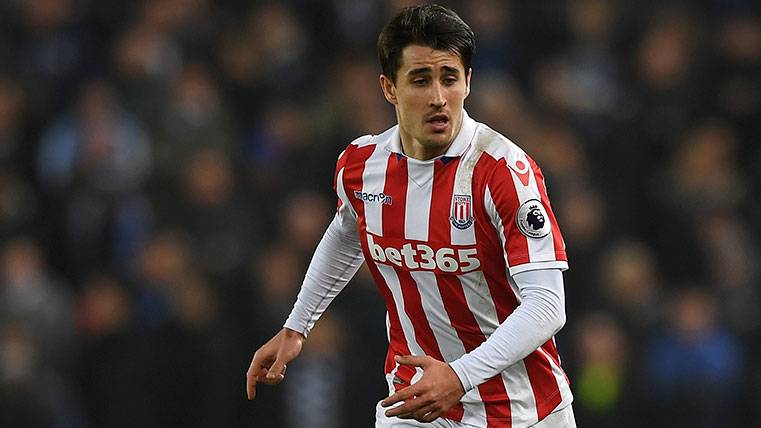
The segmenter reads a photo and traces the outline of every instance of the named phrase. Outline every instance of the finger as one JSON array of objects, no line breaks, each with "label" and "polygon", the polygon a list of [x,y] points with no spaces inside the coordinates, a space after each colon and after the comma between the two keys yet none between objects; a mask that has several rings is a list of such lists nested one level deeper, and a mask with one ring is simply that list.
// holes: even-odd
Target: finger
[{"label": "finger", "polygon": [[277,377],[271,378],[267,376],[262,377],[257,379],[257,383],[259,383],[269,385],[276,385],[283,381],[284,380],[284,376],[282,375],[278,375]]},{"label": "finger", "polygon": [[262,368],[258,371],[258,374],[253,362],[246,375],[247,391],[247,396],[248,400],[253,400],[256,395],[256,385],[259,380],[262,369],[266,374],[266,369]]},{"label": "finger", "polygon": [[[265,367],[261,369],[257,375],[260,381],[264,381],[268,379],[269,377],[270,371],[275,371],[270,367]],[[284,376],[288,365],[284,365],[283,368],[279,374],[283,376]]]},{"label": "finger", "polygon": [[275,385],[280,383],[284,379],[285,375],[285,366],[281,373],[275,375],[274,377],[269,374],[272,372],[272,368],[263,368],[260,372],[257,377],[257,381],[264,384],[271,385]]},{"label": "finger", "polygon": [[385,414],[390,417],[396,416],[403,419],[409,419],[413,418],[413,414],[425,407],[431,404],[431,401],[418,397],[410,400],[406,400],[404,404],[386,411]]},{"label": "finger", "polygon": [[286,370],[286,366],[285,361],[280,358],[278,358],[270,368],[266,375],[266,379],[270,381],[275,381],[275,383],[278,383],[284,379],[284,375]]},{"label": "finger", "polygon": [[419,387],[415,385],[403,389],[388,397],[381,402],[382,407],[388,407],[396,403],[407,400],[412,398],[416,395],[420,394]]},{"label": "finger", "polygon": [[433,402],[428,405],[423,406],[417,410],[411,413],[411,418],[416,420],[420,422],[429,422],[435,419],[435,418],[428,420],[424,420],[434,413],[436,409],[436,404],[437,403]]},{"label": "finger", "polygon": [[419,356],[408,355],[404,356],[396,356],[395,361],[399,364],[411,366],[424,368],[430,364],[430,357],[426,356]]},{"label": "finger", "polygon": [[271,357],[264,356],[262,352],[257,351],[253,356],[251,364],[247,373],[247,396],[249,400],[253,400],[256,395],[256,386],[257,382],[261,382],[263,377],[273,360],[273,358]]},{"label": "finger", "polygon": [[256,394],[256,383],[257,381],[256,376],[247,375],[247,396],[248,400],[252,400],[255,398]]},{"label": "finger", "polygon": [[416,420],[420,422],[425,422],[423,423],[431,422],[437,419],[441,416],[442,412],[439,410],[433,410],[428,413],[421,418]]}]

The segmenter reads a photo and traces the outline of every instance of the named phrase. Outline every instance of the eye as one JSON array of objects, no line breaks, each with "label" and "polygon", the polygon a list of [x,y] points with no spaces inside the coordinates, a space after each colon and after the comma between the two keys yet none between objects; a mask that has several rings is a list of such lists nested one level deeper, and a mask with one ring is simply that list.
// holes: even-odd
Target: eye
[{"label": "eye", "polygon": [[414,79],[412,82],[413,85],[418,86],[423,86],[427,83],[426,79],[422,78],[417,78],[419,79]]},{"label": "eye", "polygon": [[445,77],[443,81],[445,85],[450,86],[454,85],[457,81],[459,79],[449,76],[451,77]]}]

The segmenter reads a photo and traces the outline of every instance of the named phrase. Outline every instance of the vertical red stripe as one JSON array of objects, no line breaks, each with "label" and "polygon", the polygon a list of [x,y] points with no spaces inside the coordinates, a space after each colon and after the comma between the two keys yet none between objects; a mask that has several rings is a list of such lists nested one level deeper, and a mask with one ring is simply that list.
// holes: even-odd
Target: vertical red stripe
[{"label": "vertical red stripe", "polygon": [[505,237],[505,248],[510,266],[513,266],[529,262],[529,252],[527,238],[520,232],[515,224],[515,215],[520,203],[511,172],[507,166],[504,159],[500,159],[495,167],[488,185],[493,201],[502,221]]},{"label": "vertical red stripe", "polygon": [[383,236],[387,238],[404,238],[404,231],[408,177],[407,158],[393,153],[388,157],[385,175],[385,183],[383,193],[392,196],[392,204],[383,204]]},{"label": "vertical red stripe", "polygon": [[[562,400],[559,388],[548,360],[539,351],[535,351],[524,360],[527,372],[537,407],[537,415],[540,420],[547,416]],[[507,281],[507,273],[503,258],[498,259],[483,261],[484,271],[497,311],[500,324],[518,306],[518,302]],[[509,228],[515,229],[513,223],[514,211],[506,215],[499,209],[495,188],[510,190],[509,196],[513,198],[512,205],[506,205],[517,207],[519,203],[512,178],[501,159],[496,166],[496,172],[490,179],[492,196],[498,208],[506,233]],[[495,255],[495,251],[485,248],[480,245],[495,245],[487,239],[491,236],[499,237],[487,214],[477,208],[476,213],[476,231],[479,255]],[[474,186],[478,190],[477,195],[474,199],[476,207],[485,207],[481,200],[484,196],[484,190],[489,177],[479,172],[492,170],[495,161],[486,156],[482,156],[483,162],[479,162],[475,169]],[[516,241],[524,245],[507,245],[508,260],[515,264],[509,252],[516,248],[528,254],[526,237]],[[503,181],[502,185],[495,184],[501,177]],[[551,339],[545,346],[553,346]],[[558,355],[556,351],[549,355]],[[503,193],[499,197],[508,196]]]},{"label": "vertical red stripe", "polygon": [[[537,405],[537,412],[539,420],[543,419],[559,405],[562,400],[557,379],[553,373],[551,363],[543,353],[535,351],[525,359],[525,364]],[[561,233],[547,194],[543,173],[533,159],[528,157],[542,202],[548,214],[552,227],[554,252],[556,260],[566,260],[566,254]],[[552,359],[558,358],[555,362],[559,367],[559,360],[556,349],[552,352],[548,353]]]},{"label": "vertical red stripe", "polygon": [[538,350],[531,353],[524,359],[524,363],[529,379],[537,407],[537,415],[539,420],[543,419],[548,415],[561,403],[562,399],[557,381],[552,371],[550,361]]},{"label": "vertical red stripe", "polygon": [[561,363],[559,353],[555,343],[554,338],[552,338],[542,345],[542,349],[549,355],[552,360],[560,369],[563,374],[565,380],[570,386],[570,381],[567,375],[563,369]]},{"label": "vertical red stripe", "polygon": [[372,145],[365,146],[360,148],[349,144],[342,158],[344,163],[343,183],[345,192],[358,216],[361,228],[364,228],[364,204],[362,200],[356,199],[353,195],[354,190],[362,191],[363,183],[363,175],[365,168],[365,164],[374,151],[376,146]]},{"label": "vertical red stripe", "polygon": [[456,158],[445,164],[440,160],[435,161],[434,168],[432,194],[429,219],[428,240],[432,242],[439,242],[443,243],[448,247],[451,243],[451,231],[450,214],[455,178],[460,159]]},{"label": "vertical red stripe", "polygon": [[[473,314],[469,309],[462,285],[457,276],[437,274],[436,278],[443,304],[451,323],[463,345],[466,352],[472,351],[486,340]],[[435,162],[429,225],[429,241],[441,241],[451,246],[451,230],[450,215],[454,184],[459,158],[445,164],[440,161]],[[505,426],[506,421],[510,420],[511,415],[508,395],[500,374],[478,386],[479,393],[484,404],[488,427],[494,427]]]},{"label": "vertical red stripe", "polygon": [[564,243],[558,223],[553,211],[547,193],[543,173],[534,160],[528,157],[541,197],[541,201],[545,207],[552,225],[553,243],[556,260],[567,260],[567,257]]},{"label": "vertical red stripe", "polygon": [[[384,193],[392,196],[392,204],[383,206],[383,237],[405,239],[406,204],[408,181],[408,173],[407,158],[396,154],[391,154],[388,159],[385,178]],[[405,312],[411,321],[414,329],[415,338],[425,354],[433,357],[438,360],[443,361],[443,357],[422,305],[421,297],[416,283],[409,272],[400,268],[394,267],[395,272],[399,280]],[[446,416],[460,421],[463,413],[462,405],[457,405]]]},{"label": "vertical red stripe", "polygon": [[[384,237],[403,237],[404,231],[404,217],[407,183],[407,174],[406,159],[395,154],[391,154],[388,158],[385,174],[384,194],[393,196],[391,205],[383,205],[382,210],[382,232]],[[399,375],[406,383],[406,385],[400,385],[399,389],[410,384],[412,378],[415,372],[414,368],[407,366],[400,366],[396,373],[403,373],[404,376]],[[387,293],[387,306],[396,310],[396,306],[393,294],[388,286],[384,287],[384,293]],[[399,355],[407,355],[411,354],[408,346],[403,354]],[[405,311],[408,312],[406,299],[405,296]],[[403,329],[399,331],[403,335]]]},{"label": "vertical red stripe", "polygon": [[[346,159],[343,176],[344,188],[358,216],[360,240],[366,260],[372,260],[367,247],[364,202],[353,197],[353,190],[363,191],[363,175],[366,163],[375,150],[375,144],[359,148],[350,145],[343,157]],[[369,261],[368,266],[389,312],[389,347],[384,369],[386,373],[390,373],[394,367],[393,355],[406,355],[410,353],[391,291],[386,284],[375,263]],[[415,372],[413,368],[401,368],[396,373],[408,386]]]},{"label": "vertical red stripe", "polygon": [[542,345],[542,349],[551,357],[556,365],[561,366],[559,355],[555,344],[552,338]]},{"label": "vertical red stripe", "polygon": [[518,300],[506,278],[508,274],[504,256],[505,247],[502,246],[498,230],[492,223],[490,216],[485,210],[485,191],[490,172],[501,167],[508,171],[504,164],[496,165],[497,161],[484,152],[474,169],[473,186],[474,191],[473,198],[474,204],[475,228],[477,248],[483,272],[495,306],[499,323],[503,322],[514,310],[518,305]]},{"label": "vertical red stripe", "polygon": [[417,284],[412,277],[409,272],[398,268],[395,268],[400,284],[404,301],[405,312],[410,319],[414,327],[416,340],[425,354],[431,356],[440,361],[444,361],[438,344],[436,340],[432,329],[429,324],[423,308],[420,294],[417,288]]}]

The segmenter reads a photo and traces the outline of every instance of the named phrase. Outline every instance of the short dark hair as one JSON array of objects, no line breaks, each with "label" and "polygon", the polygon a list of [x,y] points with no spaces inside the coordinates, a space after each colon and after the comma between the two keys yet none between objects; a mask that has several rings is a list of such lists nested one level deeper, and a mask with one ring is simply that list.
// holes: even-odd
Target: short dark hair
[{"label": "short dark hair", "polygon": [[379,36],[377,47],[382,73],[395,82],[397,71],[401,65],[402,52],[405,47],[412,44],[417,44],[430,47],[437,50],[450,51],[459,55],[466,72],[470,69],[471,60],[475,47],[475,35],[471,28],[453,11],[445,7],[434,4],[409,7],[402,10],[384,27]]}]

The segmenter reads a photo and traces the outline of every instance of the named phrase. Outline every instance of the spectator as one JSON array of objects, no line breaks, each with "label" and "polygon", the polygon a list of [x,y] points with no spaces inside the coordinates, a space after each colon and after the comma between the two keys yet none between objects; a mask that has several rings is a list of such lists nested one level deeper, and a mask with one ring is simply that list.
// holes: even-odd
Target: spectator
[{"label": "spectator", "polygon": [[82,274],[89,265],[109,265],[114,261],[109,258],[114,254],[114,236],[120,228],[120,222],[128,219],[136,224],[123,229],[133,231],[134,235],[120,237],[130,242],[122,244],[132,248],[139,241],[150,220],[149,209],[134,211],[134,207],[145,206],[142,202],[142,186],[150,172],[152,157],[150,140],[144,128],[128,113],[122,109],[112,87],[107,82],[97,81],[86,86],[75,109],[71,114],[58,118],[46,131],[39,147],[37,162],[39,181],[47,193],[58,201],[57,209],[64,214],[57,226],[61,228],[63,245],[75,274]]},{"label": "spectator", "polygon": [[727,330],[720,321],[714,298],[708,293],[700,289],[688,289],[674,295],[670,306],[671,317],[668,329],[654,338],[646,355],[647,378],[653,392],[649,404],[654,415],[662,415],[664,409],[670,409],[671,419],[667,422],[660,416],[655,416],[660,422],[653,426],[671,426],[714,427],[720,425],[733,425],[737,423],[736,398],[740,391],[744,356],[737,337]]},{"label": "spectator", "polygon": [[76,338],[74,327],[73,302],[66,285],[51,273],[36,242],[30,238],[21,237],[4,242],[0,252],[0,320],[20,325],[25,331],[24,335],[34,342],[32,346],[46,357],[38,363],[48,365],[54,369],[63,370],[71,363],[76,351]]},{"label": "spectator", "polygon": [[633,421],[636,396],[631,392],[629,364],[628,338],[612,316],[605,313],[591,313],[582,319],[575,332],[575,348],[578,367],[576,373],[577,409],[578,417],[595,426],[612,426],[633,427],[639,425]]}]

